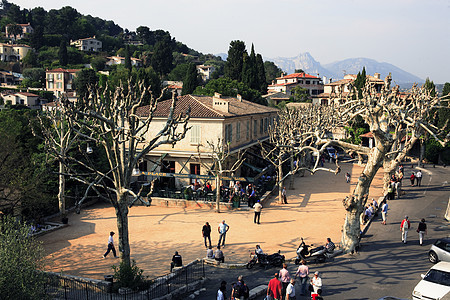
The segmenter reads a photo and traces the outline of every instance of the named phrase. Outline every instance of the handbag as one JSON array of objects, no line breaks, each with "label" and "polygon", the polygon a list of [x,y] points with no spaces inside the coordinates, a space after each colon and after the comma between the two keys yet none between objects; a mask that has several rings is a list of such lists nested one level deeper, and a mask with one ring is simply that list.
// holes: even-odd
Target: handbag
[{"label": "handbag", "polygon": [[313,290],[314,290],[312,285],[311,284],[308,286],[308,290],[311,292],[313,292]]}]

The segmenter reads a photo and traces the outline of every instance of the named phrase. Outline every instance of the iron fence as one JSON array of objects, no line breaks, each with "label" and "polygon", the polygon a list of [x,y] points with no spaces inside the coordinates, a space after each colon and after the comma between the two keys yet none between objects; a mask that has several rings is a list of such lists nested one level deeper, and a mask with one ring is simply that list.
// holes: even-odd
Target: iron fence
[{"label": "iron fence", "polygon": [[167,275],[155,278],[147,282],[148,288],[141,291],[133,291],[129,290],[122,293],[113,292],[115,286],[100,284],[91,281],[54,275],[48,276],[46,288],[46,293],[50,299],[85,300],[145,300],[156,299],[162,297],[197,281],[204,278],[205,274],[203,261],[198,261],[175,270]]}]

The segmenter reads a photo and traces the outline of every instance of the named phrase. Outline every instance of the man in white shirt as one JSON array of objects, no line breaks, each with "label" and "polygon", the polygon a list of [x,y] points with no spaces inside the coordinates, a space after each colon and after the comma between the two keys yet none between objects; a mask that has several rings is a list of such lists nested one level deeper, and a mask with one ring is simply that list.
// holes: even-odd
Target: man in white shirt
[{"label": "man in white shirt", "polygon": [[115,233],[111,231],[108,240],[108,246],[107,250],[103,256],[103,258],[107,258],[105,257],[112,251],[115,258],[118,258],[116,254],[116,251],[114,245],[113,236]]},{"label": "man in white shirt", "polygon": [[422,174],[423,173],[419,170],[416,174],[415,176],[416,180],[416,186],[421,186]]},{"label": "man in white shirt", "polygon": [[320,277],[319,278],[319,273],[320,272],[316,271],[313,278],[311,280],[311,284],[313,288],[313,292],[311,293],[318,293],[316,292],[320,289],[322,289],[322,281]]},{"label": "man in white shirt", "polygon": [[295,280],[293,279],[291,279],[289,284],[286,289],[286,295],[285,299],[288,300],[295,300],[296,298],[295,289],[294,284],[295,286]]},{"label": "man in white shirt", "polygon": [[225,246],[225,242],[226,234],[228,231],[230,227],[225,222],[225,220],[224,220],[219,224],[218,229],[219,235],[220,235],[218,243],[218,246],[220,246],[222,242],[222,248],[223,247]]},{"label": "man in white shirt", "polygon": [[263,208],[260,202],[260,200],[258,200],[256,204],[253,206],[254,210],[254,223],[260,224],[260,217],[262,208]]}]

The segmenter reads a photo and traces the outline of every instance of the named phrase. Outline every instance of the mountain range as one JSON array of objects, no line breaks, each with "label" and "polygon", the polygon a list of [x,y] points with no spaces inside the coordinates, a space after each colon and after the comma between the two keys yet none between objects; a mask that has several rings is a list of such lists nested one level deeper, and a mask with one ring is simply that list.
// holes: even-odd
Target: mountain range
[{"label": "mountain range", "polygon": [[331,78],[335,81],[343,78],[345,74],[356,74],[361,71],[365,66],[366,74],[371,75],[375,73],[381,73],[381,78],[385,78],[390,72],[392,75],[393,83],[402,85],[416,83],[423,83],[424,80],[389,63],[381,62],[368,58],[351,58],[323,65],[316,61],[309,52],[304,52],[295,57],[285,58],[287,57],[266,58],[266,60],[274,62],[276,65],[289,74],[295,72],[295,69],[301,69],[307,73],[313,75],[319,74],[320,77],[326,76],[328,79]]}]

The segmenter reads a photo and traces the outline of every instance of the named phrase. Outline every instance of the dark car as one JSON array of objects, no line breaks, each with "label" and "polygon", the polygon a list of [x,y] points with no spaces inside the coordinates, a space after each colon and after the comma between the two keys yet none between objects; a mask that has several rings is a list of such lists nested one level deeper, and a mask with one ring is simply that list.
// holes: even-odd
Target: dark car
[{"label": "dark car", "polygon": [[442,261],[450,262],[450,238],[445,238],[441,239],[438,239],[431,247],[428,254],[429,260],[430,262],[435,263]]}]

